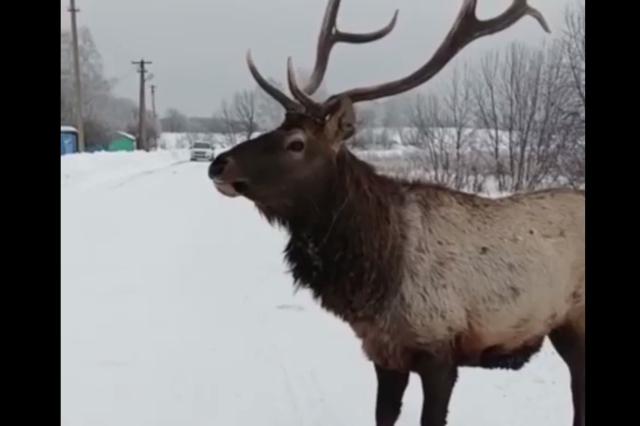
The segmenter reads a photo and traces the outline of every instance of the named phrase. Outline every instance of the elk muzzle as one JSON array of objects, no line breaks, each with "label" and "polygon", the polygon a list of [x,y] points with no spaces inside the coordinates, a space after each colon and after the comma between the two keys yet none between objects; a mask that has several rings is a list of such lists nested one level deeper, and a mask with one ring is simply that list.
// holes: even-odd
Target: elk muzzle
[{"label": "elk muzzle", "polygon": [[229,156],[224,153],[216,157],[209,167],[208,173],[209,177],[213,182],[217,190],[222,194],[229,197],[234,197],[242,195],[247,186],[247,180],[243,178],[234,160]]}]

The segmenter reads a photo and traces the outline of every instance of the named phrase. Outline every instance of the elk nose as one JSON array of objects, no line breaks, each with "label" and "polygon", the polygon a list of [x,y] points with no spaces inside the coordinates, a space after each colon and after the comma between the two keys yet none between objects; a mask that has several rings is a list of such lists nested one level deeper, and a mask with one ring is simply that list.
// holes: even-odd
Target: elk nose
[{"label": "elk nose", "polygon": [[210,179],[216,179],[220,177],[229,161],[226,156],[220,155],[212,162],[209,168],[208,173]]}]

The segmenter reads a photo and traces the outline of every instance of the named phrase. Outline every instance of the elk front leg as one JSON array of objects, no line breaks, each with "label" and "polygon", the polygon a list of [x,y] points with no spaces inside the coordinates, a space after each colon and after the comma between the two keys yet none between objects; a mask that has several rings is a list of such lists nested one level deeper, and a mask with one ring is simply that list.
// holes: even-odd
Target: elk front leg
[{"label": "elk front leg", "polygon": [[447,422],[448,407],[455,383],[457,379],[457,366],[450,362],[437,359],[427,353],[420,357],[416,370],[419,374],[421,379],[423,392],[423,405],[421,417],[421,426],[445,426]]},{"label": "elk front leg", "polygon": [[400,414],[402,403],[403,394],[408,384],[409,372],[404,372],[385,369],[374,363],[377,377],[377,395],[375,416],[377,426],[394,426]]}]

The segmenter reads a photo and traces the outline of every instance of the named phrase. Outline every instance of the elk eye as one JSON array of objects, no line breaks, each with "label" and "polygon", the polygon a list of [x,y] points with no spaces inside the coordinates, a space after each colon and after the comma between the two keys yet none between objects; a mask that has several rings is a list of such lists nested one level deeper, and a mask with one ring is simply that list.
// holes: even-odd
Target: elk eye
[{"label": "elk eye", "polygon": [[305,143],[300,140],[293,140],[287,145],[286,149],[293,152],[302,152],[305,146],[304,144]]}]

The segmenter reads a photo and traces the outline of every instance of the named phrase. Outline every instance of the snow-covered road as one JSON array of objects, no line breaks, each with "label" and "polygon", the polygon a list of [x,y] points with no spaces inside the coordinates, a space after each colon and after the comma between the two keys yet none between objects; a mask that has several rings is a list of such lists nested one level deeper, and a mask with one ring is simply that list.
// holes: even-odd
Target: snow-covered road
[{"label": "snow-covered road", "polygon": [[[281,257],[285,234],[269,226],[246,200],[224,198],[216,193],[206,176],[207,163],[167,162],[167,166],[143,168],[136,173],[109,175],[105,160],[95,155],[84,163],[91,179],[74,171],[62,179],[62,426],[129,426],[272,425],[276,426],[333,425],[373,425],[375,376],[350,328],[318,307],[305,291],[295,294]],[[520,372],[463,369],[451,403],[451,426],[569,426],[572,416],[567,370],[549,345]],[[418,425],[422,398],[418,378],[412,376],[399,425]]]}]

